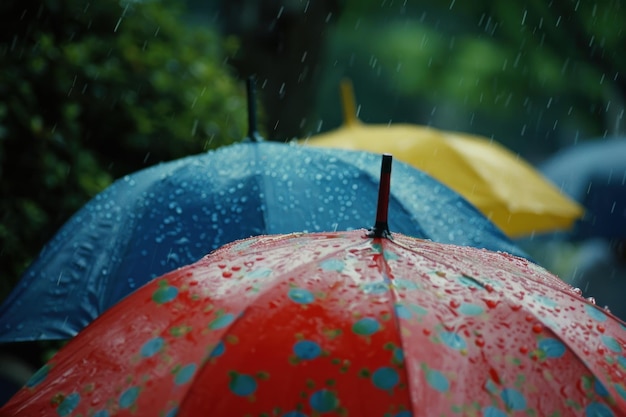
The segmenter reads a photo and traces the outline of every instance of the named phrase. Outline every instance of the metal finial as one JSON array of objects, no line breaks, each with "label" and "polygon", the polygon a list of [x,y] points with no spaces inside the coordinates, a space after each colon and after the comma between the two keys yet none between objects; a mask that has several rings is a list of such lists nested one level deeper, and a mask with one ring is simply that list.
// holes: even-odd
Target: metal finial
[{"label": "metal finial", "polygon": [[369,231],[368,236],[378,238],[391,238],[391,234],[388,225],[388,210],[390,194],[390,182],[392,163],[392,154],[383,154],[382,156],[380,180],[379,186],[378,201],[376,217],[376,221],[374,227]]}]

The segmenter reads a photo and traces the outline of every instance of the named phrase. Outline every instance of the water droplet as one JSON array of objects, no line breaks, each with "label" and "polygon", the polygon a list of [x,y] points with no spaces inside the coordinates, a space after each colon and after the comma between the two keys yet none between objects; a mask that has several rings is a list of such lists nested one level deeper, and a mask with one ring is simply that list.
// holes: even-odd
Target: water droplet
[{"label": "water droplet", "polygon": [[498,300],[494,300],[488,299],[489,300],[485,300],[485,302],[488,308],[495,308],[499,303],[499,301]]}]

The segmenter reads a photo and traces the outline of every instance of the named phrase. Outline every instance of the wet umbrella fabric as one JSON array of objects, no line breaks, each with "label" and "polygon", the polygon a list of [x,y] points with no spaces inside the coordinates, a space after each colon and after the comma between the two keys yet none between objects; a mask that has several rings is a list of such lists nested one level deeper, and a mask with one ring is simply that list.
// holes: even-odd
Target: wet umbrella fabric
[{"label": "wet umbrella fabric", "polygon": [[284,417],[326,416],[401,417],[476,415],[494,417],[512,415],[625,417],[626,413],[626,326],[608,313],[583,299],[577,291],[538,266],[507,254],[437,243],[392,233],[392,239],[367,237],[365,229],[355,231],[254,237],[229,244],[197,262],[153,280],[103,314],[61,349],[0,411],[0,416],[196,416],[201,415],[230,416],[272,415]]},{"label": "wet umbrella fabric", "polygon": [[598,237],[611,239],[615,238],[626,239],[626,137],[607,139],[597,139],[573,145],[558,152],[540,166],[541,171],[565,193],[583,205],[586,210],[584,217],[577,222],[572,233],[572,237],[579,239]]},{"label": "wet umbrella fabric", "polygon": [[342,96],[344,104],[344,124],[339,128],[307,138],[301,142],[310,146],[364,150],[372,152],[390,152],[397,158],[427,173],[462,195],[479,209],[510,237],[519,238],[533,234],[569,229],[583,213],[582,207],[560,191],[530,164],[497,142],[483,137],[457,132],[448,132],[429,127],[410,124],[364,124],[357,120],[351,84],[343,82],[342,87]]},{"label": "wet umbrella fabric", "polygon": [[[258,234],[344,230],[360,228],[367,224],[372,215],[371,201],[377,197],[379,156],[362,152],[321,149],[265,142],[256,143],[248,142],[166,163],[140,171],[119,180],[92,200],[72,217],[44,249],[0,308],[0,342],[70,338],[106,309],[149,280],[181,266],[194,262],[210,251],[228,242]],[[460,196],[430,177],[399,162],[395,169],[395,186],[390,207],[393,217],[392,226],[396,231],[441,242],[480,247],[525,256],[508,238]]]}]

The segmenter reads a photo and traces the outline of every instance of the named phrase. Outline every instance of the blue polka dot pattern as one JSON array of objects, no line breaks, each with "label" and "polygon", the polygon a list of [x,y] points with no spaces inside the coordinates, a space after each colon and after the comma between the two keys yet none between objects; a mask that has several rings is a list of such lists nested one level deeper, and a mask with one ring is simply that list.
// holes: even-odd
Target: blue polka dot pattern
[{"label": "blue polka dot pattern", "polygon": [[136,386],[127,389],[122,393],[119,399],[119,407],[123,409],[129,408],[134,404],[138,397],[140,392],[140,388]]},{"label": "blue polka dot pattern", "polygon": [[370,317],[366,317],[357,321],[352,328],[353,332],[359,335],[368,336],[372,335],[380,329],[380,323],[375,319]]},{"label": "blue polka dot pattern", "polygon": [[140,352],[143,357],[150,357],[154,355],[162,349],[165,343],[163,338],[159,337],[151,339],[145,343],[142,347]]},{"label": "blue polka dot pattern", "polygon": [[393,388],[398,384],[400,379],[398,372],[394,369],[390,367],[383,367],[378,369],[373,373],[372,377],[372,381],[374,385],[378,388],[385,390],[389,390]]},{"label": "blue polka dot pattern", "polygon": [[318,343],[308,340],[303,340],[295,343],[293,347],[293,351],[298,358],[304,360],[311,360],[316,358],[322,353],[321,348]]},{"label": "blue polka dot pattern", "polygon": [[74,392],[69,395],[62,400],[57,409],[57,414],[61,417],[70,416],[78,405],[81,399],[78,393]]},{"label": "blue polka dot pattern", "polygon": [[338,407],[339,403],[338,399],[334,393],[326,389],[322,389],[313,393],[310,397],[309,401],[312,408],[316,411],[320,413],[325,413],[330,412],[334,410]]},{"label": "blue polka dot pattern", "polygon": [[299,288],[294,288],[289,291],[288,295],[291,300],[299,304],[308,304],[312,303],[315,299],[314,295],[309,291],[305,289]]}]

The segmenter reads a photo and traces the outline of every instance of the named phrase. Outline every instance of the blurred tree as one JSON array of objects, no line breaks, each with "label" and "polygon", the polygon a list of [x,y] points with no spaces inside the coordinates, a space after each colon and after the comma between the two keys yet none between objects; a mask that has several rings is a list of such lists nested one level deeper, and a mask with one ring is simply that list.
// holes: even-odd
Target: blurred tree
[{"label": "blurred tree", "polygon": [[339,122],[341,114],[337,103],[339,78],[347,76],[353,79],[362,119],[371,122],[408,122],[433,125],[440,128],[466,131],[493,137],[526,156],[548,154],[566,143],[582,138],[624,132],[623,117],[626,88],[623,75],[626,70],[626,60],[621,52],[626,40],[621,24],[626,18],[626,8],[617,0],[603,2],[519,0],[512,2],[481,0],[470,2],[426,0],[410,1],[346,0],[344,12],[328,39],[331,48],[328,54],[330,75],[321,86],[317,118],[325,121],[326,130]]},{"label": "blurred tree", "polygon": [[329,30],[337,19],[342,9],[344,0],[309,1],[305,0],[220,0],[218,22],[224,35],[235,37],[240,47],[230,60],[243,78],[253,74],[258,80],[260,97],[263,103],[265,131],[268,139],[281,141],[299,137],[306,126],[314,122],[309,117],[315,107],[318,87],[325,57],[327,38]]},{"label": "blurred tree", "polygon": [[0,237],[2,244],[0,255],[0,300],[4,298],[23,270],[63,222],[84,203],[116,178],[155,163],[199,152],[241,139],[245,134],[245,96],[243,84],[237,82],[230,69],[224,66],[223,44],[213,30],[186,24],[182,5],[174,0],[152,1],[91,2],[83,0],[27,0],[0,4],[0,154]]}]

